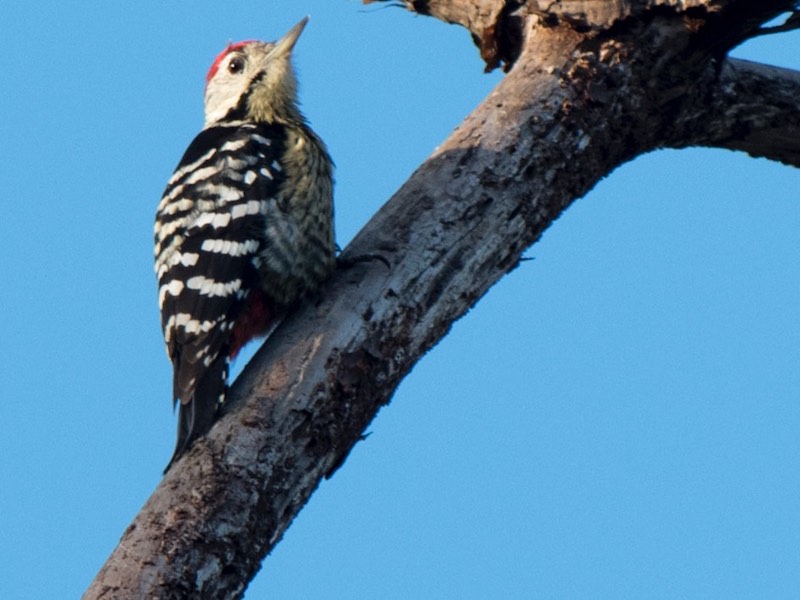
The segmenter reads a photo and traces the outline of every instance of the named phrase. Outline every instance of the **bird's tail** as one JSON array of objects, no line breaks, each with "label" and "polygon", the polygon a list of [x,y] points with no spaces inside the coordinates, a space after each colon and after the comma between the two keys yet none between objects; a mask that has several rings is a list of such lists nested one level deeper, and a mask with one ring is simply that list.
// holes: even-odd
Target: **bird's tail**
[{"label": "bird's tail", "polygon": [[171,459],[164,471],[165,474],[191,445],[194,440],[208,432],[216,419],[219,408],[224,400],[227,389],[227,382],[229,363],[229,359],[226,353],[220,353],[214,361],[203,373],[189,401],[179,403],[179,409],[177,439],[175,450]]}]

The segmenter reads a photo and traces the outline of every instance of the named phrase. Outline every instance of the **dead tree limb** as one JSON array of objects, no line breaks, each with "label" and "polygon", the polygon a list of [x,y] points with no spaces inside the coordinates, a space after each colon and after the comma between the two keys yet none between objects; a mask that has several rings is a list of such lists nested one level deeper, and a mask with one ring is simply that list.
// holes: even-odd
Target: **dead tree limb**
[{"label": "dead tree limb", "polygon": [[[317,304],[304,305],[275,332],[234,385],[227,414],[170,471],[138,514],[84,598],[237,598],[322,479],[337,468],[407,372],[494,283],[517,265],[522,254],[565,209],[621,164],[655,148],[709,145],[740,150],[800,166],[800,74],[725,58],[726,51],[796,3],[787,1],[697,0],[693,2],[561,2],[553,19],[529,10],[524,2],[432,0],[407,3],[418,10],[463,23],[478,37],[492,36],[511,72],[377,214],[345,251],[345,256],[380,255],[390,266],[375,259],[338,271]],[[490,32],[482,19],[507,21]],[[477,10],[476,17],[456,17],[457,10]],[[516,52],[508,34],[518,35]]]}]

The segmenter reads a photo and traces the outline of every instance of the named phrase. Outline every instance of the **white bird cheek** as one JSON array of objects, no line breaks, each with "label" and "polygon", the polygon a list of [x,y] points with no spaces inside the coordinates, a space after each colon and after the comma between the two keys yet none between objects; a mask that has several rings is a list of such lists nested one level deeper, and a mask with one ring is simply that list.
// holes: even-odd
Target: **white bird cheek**
[{"label": "white bird cheek", "polygon": [[230,110],[234,108],[243,92],[242,85],[239,81],[235,81],[223,75],[220,77],[216,78],[210,82],[206,92],[205,105],[206,126],[214,123],[224,118]]}]

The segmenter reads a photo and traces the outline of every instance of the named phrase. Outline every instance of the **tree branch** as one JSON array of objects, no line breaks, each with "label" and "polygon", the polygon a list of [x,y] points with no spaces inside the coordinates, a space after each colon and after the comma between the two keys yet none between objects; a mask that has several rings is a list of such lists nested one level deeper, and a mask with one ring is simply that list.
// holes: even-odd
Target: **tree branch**
[{"label": "tree branch", "polygon": [[[226,415],[168,473],[141,510],[87,592],[84,598],[237,598],[323,477],[328,476],[342,463],[380,407],[387,403],[403,376],[498,279],[517,265],[523,252],[574,201],[617,166],[653,148],[703,142],[770,155],[757,130],[773,132],[780,114],[749,121],[752,131],[738,132],[737,124],[763,110],[749,111],[726,91],[730,85],[750,90],[748,98],[756,99],[759,68],[732,62],[720,79],[702,24],[672,10],[596,32],[581,32],[567,22],[545,26],[535,17],[525,17],[524,28],[533,27],[511,72],[378,213],[347,248],[344,256],[381,255],[392,267],[377,261],[362,262],[337,272],[318,303],[305,305],[276,330],[233,386]],[[786,140],[775,155],[794,164],[797,140]],[[738,111],[738,120],[721,118],[716,111]],[[703,118],[717,121],[713,128],[703,124]],[[777,96],[770,103],[783,107]]]},{"label": "tree branch", "polygon": [[[657,14],[671,11],[703,24],[715,42],[720,57],[745,40],[756,36],[798,29],[798,0],[526,0],[363,0],[364,4],[379,2],[401,2],[406,9],[417,14],[431,16],[448,23],[461,25],[469,31],[486,64],[486,70],[490,71],[502,65],[507,72],[522,52],[523,24],[529,16],[537,17],[541,24],[548,26],[567,24],[579,31],[603,31],[622,21],[632,19],[648,19]],[[761,24],[783,13],[792,13],[781,26],[762,28]]]},{"label": "tree branch", "polygon": [[699,106],[688,108],[682,119],[675,123],[676,137],[674,147],[709,146],[743,151],[755,157],[763,157],[800,168],[800,72],[741,60],[731,59],[725,62],[718,80],[708,101]]}]

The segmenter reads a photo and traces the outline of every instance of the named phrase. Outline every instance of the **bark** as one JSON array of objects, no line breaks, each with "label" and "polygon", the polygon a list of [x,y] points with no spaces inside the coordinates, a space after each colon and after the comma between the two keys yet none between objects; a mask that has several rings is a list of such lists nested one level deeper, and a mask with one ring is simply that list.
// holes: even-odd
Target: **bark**
[{"label": "bark", "polygon": [[676,124],[670,145],[677,148],[689,146],[708,146],[743,151],[755,157],[763,157],[797,167],[800,163],[800,72],[760,64],[742,60],[729,59],[724,63],[719,79],[707,101],[698,107],[689,107],[682,113],[683,121]]},{"label": "bark", "polygon": [[[172,468],[130,526],[84,598],[237,598],[321,480],[338,468],[382,405],[388,403],[401,378],[498,279],[517,265],[524,250],[573,202],[619,165],[654,148],[710,145],[741,150],[800,166],[800,74],[723,58],[725,51],[795,3],[783,1],[607,2],[560,3],[593,6],[603,15],[591,23],[587,14],[551,18],[530,12],[512,15],[502,1],[415,2],[432,14],[467,25],[479,37],[489,35],[479,23],[503,13],[519,34],[519,52],[506,55],[511,72],[365,227],[343,253],[348,258],[378,254],[384,259],[359,262],[338,271],[317,303],[305,305],[277,329],[233,386],[227,414]],[[613,19],[602,7],[628,11]],[[506,38],[497,47],[513,47]]]},{"label": "bark", "polygon": [[[699,19],[704,25],[707,33],[712,34],[721,55],[747,37],[796,29],[800,27],[800,13],[796,0],[759,2],[750,0],[528,0],[363,0],[365,4],[380,2],[398,2],[412,12],[435,17],[448,23],[458,24],[469,30],[485,61],[487,72],[503,64],[507,71],[522,51],[523,23],[527,23],[526,17],[535,15],[543,24],[551,26],[561,23],[567,23],[584,32],[603,30],[628,19],[648,18],[665,11],[681,14],[687,20]],[[790,17],[780,26],[762,27],[764,13],[774,15],[791,11]]]}]

